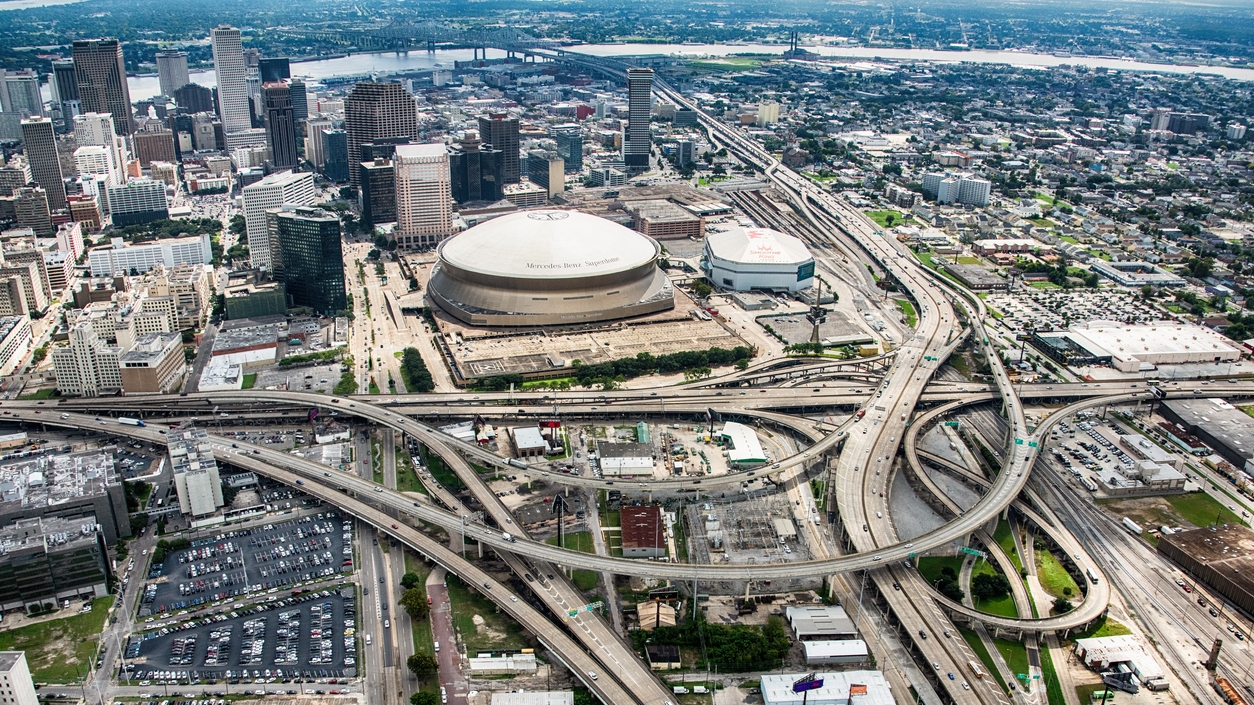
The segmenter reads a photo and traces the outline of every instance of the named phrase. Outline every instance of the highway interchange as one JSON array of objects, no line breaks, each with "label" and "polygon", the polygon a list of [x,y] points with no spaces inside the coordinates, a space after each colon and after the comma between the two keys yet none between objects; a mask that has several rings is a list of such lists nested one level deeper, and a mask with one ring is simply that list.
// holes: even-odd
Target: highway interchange
[{"label": "highway interchange", "polygon": [[[964,673],[975,656],[962,638],[949,638],[955,620],[976,620],[1021,633],[1030,640],[1091,622],[1105,612],[1110,582],[1100,581],[1073,612],[1053,617],[994,618],[941,598],[906,561],[929,550],[968,539],[1023,495],[1038,455],[1053,425],[1081,409],[1148,400],[1151,391],[1135,383],[1033,385],[1016,390],[985,330],[987,312],[981,300],[917,263],[907,250],[854,209],[783,166],[745,134],[698,112],[712,140],[763,172],[824,244],[816,253],[831,268],[845,267],[827,252],[843,252],[854,263],[868,257],[914,301],[920,316],[912,335],[886,356],[870,361],[776,361],[686,387],[601,392],[445,394],[337,397],[316,393],[257,390],[195,394],[169,399],[72,400],[60,405],[24,402],[5,404],[12,419],[107,432],[162,443],[162,428],[124,426],[104,414],[146,413],[185,419],[208,406],[233,410],[237,416],[273,417],[274,410],[324,409],[416,439],[457,473],[497,529],[466,519],[471,513],[460,500],[428,477],[423,479],[432,500],[419,500],[373,482],[368,473],[340,473],[290,454],[210,434],[218,460],[291,485],[341,508],[465,580],[520,623],[605,703],[673,704],[674,696],[595,612],[566,616],[585,599],[554,565],[622,575],[669,578],[677,581],[762,580],[827,576],[833,587],[860,575],[870,579],[901,629],[887,637],[912,655],[888,673],[893,687],[913,688],[923,702],[1038,703],[1017,691],[1008,696],[990,679],[945,679],[941,673]],[[503,465],[504,459],[436,431],[437,420],[475,417],[515,420],[551,412],[568,419],[652,416],[699,417],[709,409],[727,418],[746,418],[789,429],[808,444],[757,473],[785,487],[828,470],[841,542],[821,547],[812,560],[779,564],[701,565],[639,561],[568,550],[529,538],[470,463]],[[921,464],[914,442],[922,428],[954,409],[998,402],[1010,431],[1000,469],[976,504],[935,529],[902,542],[894,529],[887,492],[900,451],[917,471]],[[548,610],[547,615],[452,550],[415,528],[422,521],[496,550]],[[968,337],[991,368],[993,384],[934,382],[932,376]],[[705,491],[742,484],[748,476],[735,474],[631,483],[654,492]],[[1100,575],[1104,569],[1054,516],[1037,516],[1036,522],[1086,570]],[[615,481],[533,468],[511,471],[585,489],[604,489]],[[1254,383],[1179,383],[1172,392],[1254,396]],[[1068,404],[1031,429],[1021,404],[1024,397]],[[815,423],[801,415],[845,411],[839,424]],[[660,81],[654,91],[673,103],[696,108]],[[622,68],[598,59],[560,57],[606,71]],[[1045,504],[1035,500],[1019,510],[1035,517]],[[785,386],[751,386],[772,380]]]}]

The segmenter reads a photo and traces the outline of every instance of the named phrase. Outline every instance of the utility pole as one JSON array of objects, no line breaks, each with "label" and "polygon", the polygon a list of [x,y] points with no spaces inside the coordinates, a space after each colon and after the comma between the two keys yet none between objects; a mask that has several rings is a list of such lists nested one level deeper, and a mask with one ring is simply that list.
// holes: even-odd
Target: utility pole
[{"label": "utility pole", "polygon": [[812,324],[811,343],[817,345],[821,344],[820,331],[820,325],[826,321],[827,310],[822,307],[822,291],[823,279],[816,276],[817,284],[815,303],[811,306],[806,319]]}]

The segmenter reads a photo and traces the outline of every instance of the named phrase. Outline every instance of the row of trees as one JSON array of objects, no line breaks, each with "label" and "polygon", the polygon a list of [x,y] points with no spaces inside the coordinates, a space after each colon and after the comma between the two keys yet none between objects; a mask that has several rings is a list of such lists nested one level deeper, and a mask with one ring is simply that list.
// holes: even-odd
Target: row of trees
[{"label": "row of trees", "polygon": [[[429,617],[429,607],[420,576],[412,572],[406,572],[401,579],[401,584],[404,589],[397,603],[415,623]],[[425,682],[438,672],[438,662],[433,654],[423,651],[417,651],[407,659],[406,666],[419,682]],[[439,705],[440,699],[436,694],[429,692],[416,692],[411,697],[411,705]]]},{"label": "row of trees", "polygon": [[704,645],[705,665],[716,666],[723,672],[766,671],[780,667],[791,646],[782,617],[771,615],[763,626],[739,624],[730,625],[707,623],[703,612],[698,611],[695,617],[672,627],[659,627],[651,632],[637,631],[632,633],[633,645],[641,653],[647,643],[695,648]]},{"label": "row of trees", "polygon": [[401,362],[401,369],[404,376],[404,381],[409,392],[427,393],[433,390],[435,385],[431,374],[422,358],[421,354],[415,347],[408,347],[403,350]]}]

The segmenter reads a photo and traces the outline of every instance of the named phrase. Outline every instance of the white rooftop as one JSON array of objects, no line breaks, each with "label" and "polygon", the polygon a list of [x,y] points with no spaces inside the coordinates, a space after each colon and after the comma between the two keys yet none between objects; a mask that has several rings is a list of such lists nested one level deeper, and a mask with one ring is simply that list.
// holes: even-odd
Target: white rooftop
[{"label": "white rooftop", "polygon": [[[882,672],[862,670],[838,672],[820,672],[816,675],[824,681],[822,688],[803,693],[793,693],[793,683],[805,675],[801,673],[785,674],[764,674],[761,679],[761,689],[765,705],[800,705],[804,701],[809,705],[897,705]],[[903,694],[903,703],[909,700],[909,694]]]},{"label": "white rooftop", "polygon": [[806,660],[810,662],[817,659],[836,658],[864,657],[868,655],[868,650],[865,642],[861,640],[819,640],[817,641],[804,641],[800,642],[804,649]]},{"label": "white rooftop", "polygon": [[1158,323],[1147,325],[1136,325],[1107,321],[1090,321],[1070,326],[1069,331],[1071,336],[1078,338],[1095,352],[1103,351],[1120,359],[1180,355],[1201,356],[1205,355],[1228,356],[1240,354],[1240,350],[1216,332],[1199,325]]},{"label": "white rooftop", "polygon": [[707,246],[714,257],[725,260],[751,264],[801,264],[813,259],[803,242],[796,237],[766,228],[737,228],[708,235],[706,240]]},{"label": "white rooftop", "polygon": [[731,441],[732,446],[729,450],[729,461],[733,463],[765,462],[766,457],[755,431],[750,427],[734,422],[726,422],[720,433],[724,438]]}]

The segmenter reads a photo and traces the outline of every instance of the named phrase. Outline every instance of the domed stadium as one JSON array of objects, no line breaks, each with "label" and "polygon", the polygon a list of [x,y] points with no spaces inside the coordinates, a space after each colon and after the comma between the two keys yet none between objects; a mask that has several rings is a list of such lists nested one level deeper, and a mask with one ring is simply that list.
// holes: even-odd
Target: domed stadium
[{"label": "domed stadium", "polygon": [[702,265],[712,282],[723,289],[742,291],[759,290],[795,292],[813,286],[815,262],[804,243],[796,237],[766,228],[743,228],[735,227],[723,232],[711,234],[706,238]]},{"label": "domed stadium", "polygon": [[546,326],[579,324],[620,319],[673,309],[675,292],[669,280],[656,264],[661,249],[654,240],[613,222],[575,210],[536,210],[510,214],[484,222],[442,242],[428,288],[428,296],[443,310],[464,323],[477,326]]}]

